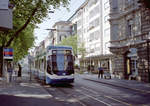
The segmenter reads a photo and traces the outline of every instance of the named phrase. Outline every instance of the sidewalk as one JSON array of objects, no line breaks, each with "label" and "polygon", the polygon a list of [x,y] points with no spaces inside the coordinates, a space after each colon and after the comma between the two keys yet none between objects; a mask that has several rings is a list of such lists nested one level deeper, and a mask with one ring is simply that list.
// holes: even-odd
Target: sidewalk
[{"label": "sidewalk", "polygon": [[23,72],[22,79],[17,79],[17,81],[15,82],[8,83],[7,84],[6,79],[2,78],[0,80],[0,106],[46,106],[55,105],[53,106],[60,105],[53,101],[52,95],[49,94],[36,80],[32,78],[32,81],[30,81],[30,78],[28,74]]},{"label": "sidewalk", "polygon": [[128,80],[115,78],[109,79],[103,79],[99,78],[98,80],[98,75],[94,74],[81,74],[83,75],[79,75],[84,79],[89,80],[101,83],[106,84],[113,86],[120,87],[132,90],[134,90],[145,93],[149,93],[150,95],[150,83],[139,82],[134,80]]}]

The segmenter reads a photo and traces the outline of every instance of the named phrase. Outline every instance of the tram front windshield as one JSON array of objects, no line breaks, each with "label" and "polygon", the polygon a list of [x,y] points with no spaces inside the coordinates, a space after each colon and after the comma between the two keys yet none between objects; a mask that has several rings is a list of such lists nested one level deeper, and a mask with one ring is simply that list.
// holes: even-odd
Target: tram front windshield
[{"label": "tram front windshield", "polygon": [[53,72],[57,74],[57,72],[66,72],[67,75],[73,74],[74,73],[73,62],[73,57],[71,51],[72,50],[56,50],[58,51],[54,50],[52,52],[52,68]]}]

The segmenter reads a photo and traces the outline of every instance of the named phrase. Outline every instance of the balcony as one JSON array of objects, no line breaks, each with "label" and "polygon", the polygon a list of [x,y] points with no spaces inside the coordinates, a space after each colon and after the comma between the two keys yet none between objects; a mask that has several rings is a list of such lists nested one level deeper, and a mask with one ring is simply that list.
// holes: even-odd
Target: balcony
[{"label": "balcony", "polygon": [[123,39],[118,40],[110,41],[111,45],[110,43],[110,48],[119,48],[133,45],[139,44],[145,42],[144,38],[145,39],[150,39],[150,33],[148,34],[142,34],[134,36],[128,37],[127,37]]}]

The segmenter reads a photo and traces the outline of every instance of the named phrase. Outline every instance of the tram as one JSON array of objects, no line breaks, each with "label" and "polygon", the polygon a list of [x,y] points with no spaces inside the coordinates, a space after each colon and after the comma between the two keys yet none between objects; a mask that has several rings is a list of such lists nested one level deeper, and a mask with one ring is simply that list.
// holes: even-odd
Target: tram
[{"label": "tram", "polygon": [[66,46],[48,46],[46,50],[46,52],[44,56],[43,55],[41,59],[40,60],[40,66],[43,68],[39,70],[39,77],[40,79],[45,81],[47,85],[48,84],[52,84],[65,83],[73,83],[74,81],[74,60],[73,51],[72,47]]}]

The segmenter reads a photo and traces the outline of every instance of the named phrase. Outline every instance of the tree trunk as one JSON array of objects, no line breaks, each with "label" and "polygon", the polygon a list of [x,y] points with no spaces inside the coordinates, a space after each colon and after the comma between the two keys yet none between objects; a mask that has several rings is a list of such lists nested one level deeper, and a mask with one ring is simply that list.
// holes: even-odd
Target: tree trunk
[{"label": "tree trunk", "polygon": [[4,47],[0,46],[0,77],[2,77],[3,71],[3,48]]}]

